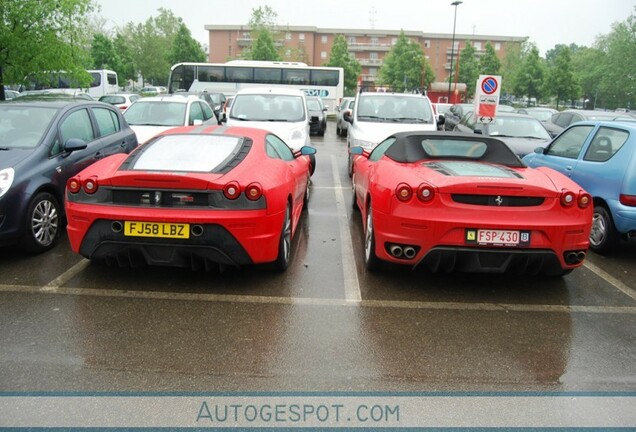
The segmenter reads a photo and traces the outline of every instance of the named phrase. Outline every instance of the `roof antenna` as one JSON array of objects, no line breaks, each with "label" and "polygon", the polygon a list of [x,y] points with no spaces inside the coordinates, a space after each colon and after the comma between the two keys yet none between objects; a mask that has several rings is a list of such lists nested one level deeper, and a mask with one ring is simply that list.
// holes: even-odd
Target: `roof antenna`
[{"label": "roof antenna", "polygon": [[371,29],[375,29],[376,16],[377,12],[377,11],[374,6],[372,6],[369,13],[370,15],[369,22],[370,20]]}]

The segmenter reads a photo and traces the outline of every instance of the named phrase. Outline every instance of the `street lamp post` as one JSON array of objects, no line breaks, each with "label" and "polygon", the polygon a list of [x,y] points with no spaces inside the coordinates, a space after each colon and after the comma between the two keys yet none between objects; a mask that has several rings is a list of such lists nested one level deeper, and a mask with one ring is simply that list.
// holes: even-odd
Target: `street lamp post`
[{"label": "street lamp post", "polygon": [[449,75],[448,96],[448,103],[451,103],[451,87],[453,71],[454,46],[455,40],[456,22],[457,10],[457,6],[464,2],[457,0],[453,2],[452,1],[451,6],[455,6],[454,17],[453,33],[452,37],[451,54],[450,73]]}]

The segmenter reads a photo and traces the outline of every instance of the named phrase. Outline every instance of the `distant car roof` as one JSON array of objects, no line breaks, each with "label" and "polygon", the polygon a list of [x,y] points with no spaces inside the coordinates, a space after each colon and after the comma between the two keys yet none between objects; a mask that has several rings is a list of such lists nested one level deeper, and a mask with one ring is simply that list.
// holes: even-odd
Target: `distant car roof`
[{"label": "distant car roof", "polygon": [[167,94],[169,95],[160,95],[156,96],[144,97],[135,101],[135,103],[144,102],[163,102],[161,101],[169,102],[186,103],[189,101],[199,100],[198,96],[192,95],[183,95],[171,94],[173,95]]},{"label": "distant car roof", "polygon": [[236,97],[243,94],[271,94],[288,95],[305,96],[305,93],[297,89],[288,88],[282,87],[249,87],[240,90],[236,93]]}]

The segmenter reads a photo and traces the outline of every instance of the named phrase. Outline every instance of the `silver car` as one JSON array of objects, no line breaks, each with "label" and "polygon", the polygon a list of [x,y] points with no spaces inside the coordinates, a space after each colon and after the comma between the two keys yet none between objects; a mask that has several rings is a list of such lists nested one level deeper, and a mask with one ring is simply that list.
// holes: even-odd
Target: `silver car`
[{"label": "silver car", "polygon": [[349,123],[343,119],[343,115],[344,111],[348,110],[352,111],[353,109],[355,98],[351,97],[346,97],[342,99],[340,106],[336,107],[336,114],[337,118],[336,123],[336,131],[339,136],[343,137],[347,135],[348,127]]}]

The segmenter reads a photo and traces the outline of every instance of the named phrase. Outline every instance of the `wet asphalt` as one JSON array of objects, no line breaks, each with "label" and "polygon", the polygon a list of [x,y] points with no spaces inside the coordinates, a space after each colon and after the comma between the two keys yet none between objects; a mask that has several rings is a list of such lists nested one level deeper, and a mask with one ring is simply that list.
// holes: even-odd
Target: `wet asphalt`
[{"label": "wet asphalt", "polygon": [[472,274],[437,274],[392,267],[376,275],[365,272],[362,260],[362,227],[359,214],[351,209],[350,182],[346,170],[346,139],[335,136],[335,123],[330,121],[325,137],[311,138],[318,151],[309,210],[304,213],[294,239],[292,265],[283,275],[256,267],[210,273],[168,268],[119,269],[91,263],[72,253],[65,236],[57,247],[42,255],[31,256],[11,248],[0,248],[0,391],[427,391],[634,391],[636,381],[636,245],[628,242],[609,258],[590,253],[585,266],[562,278],[524,277]]}]

